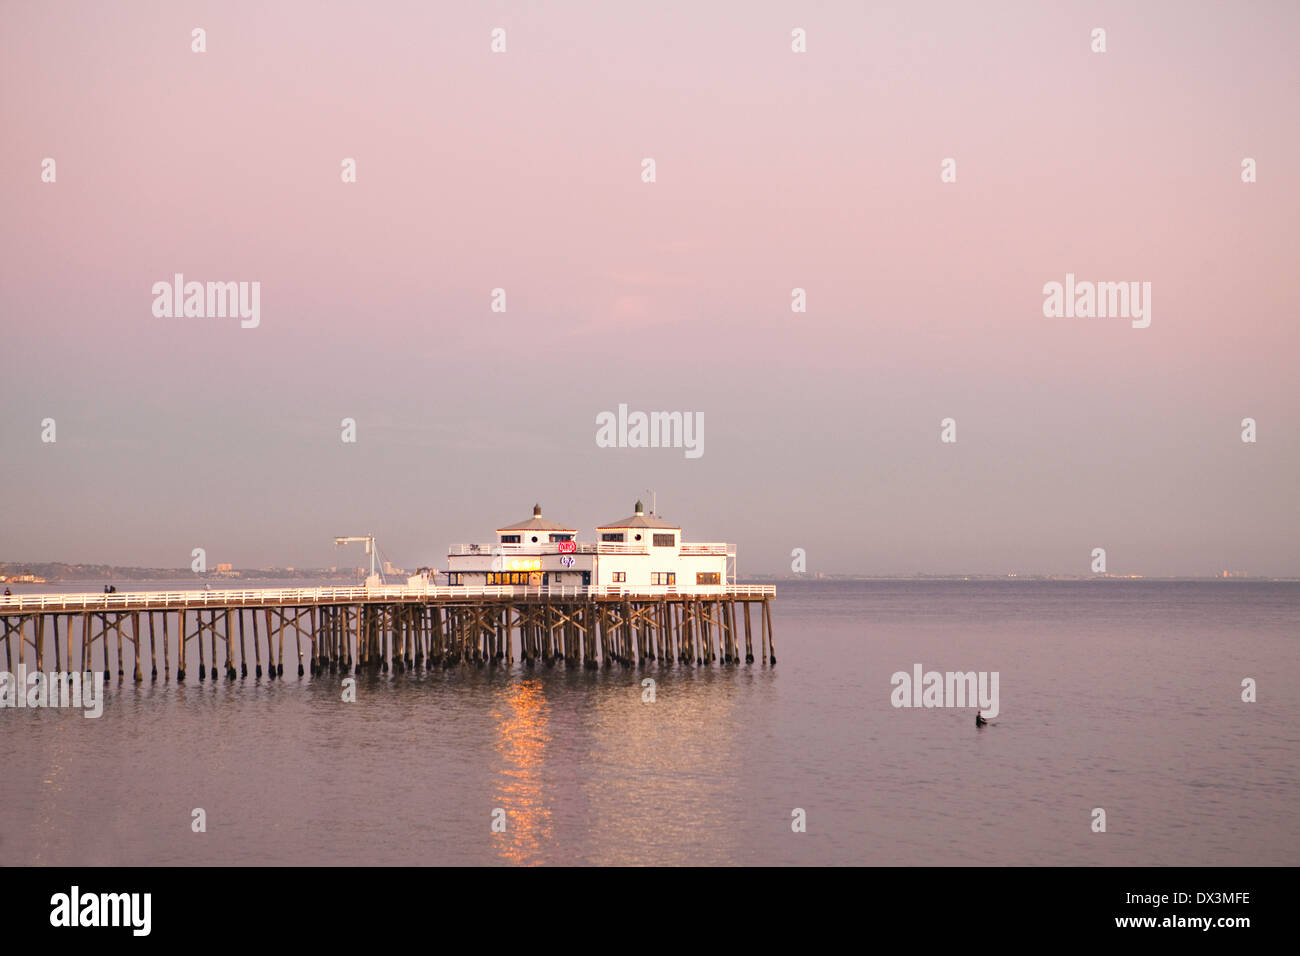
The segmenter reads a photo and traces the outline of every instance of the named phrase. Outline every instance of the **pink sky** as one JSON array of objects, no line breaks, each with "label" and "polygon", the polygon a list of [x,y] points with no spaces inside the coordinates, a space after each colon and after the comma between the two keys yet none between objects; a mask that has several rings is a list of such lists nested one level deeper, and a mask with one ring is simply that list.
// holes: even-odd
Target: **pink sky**
[{"label": "pink sky", "polygon": [[[193,546],[238,565],[333,565],[332,536],[373,532],[397,564],[441,564],[447,542],[481,540],[541,500],[548,515],[585,529],[623,515],[648,486],[689,538],[738,542],[743,571],[787,571],[793,547],[807,549],[810,572],[1086,572],[1092,547],[1106,547],[1114,572],[1300,575],[1296,271],[1300,152],[1295,4],[653,4],[88,4],[0,5],[0,209],[0,408],[0,559],[186,566]],[[594,416],[619,406],[705,413],[706,454],[690,461],[677,450],[597,449]],[[151,285],[180,271],[189,279],[262,282],[262,324],[153,317]],[[1153,283],[1152,327],[1110,319],[1044,319],[1042,285],[1070,272],[1083,279]],[[958,444],[939,443],[939,419],[958,420]],[[358,420],[357,445],[339,442],[340,418]],[[808,314],[789,311],[794,286],[808,289]],[[507,289],[508,313],[489,312],[492,288]],[[808,53],[790,52],[791,28],[807,29]],[[1255,417],[1260,441],[1243,445],[1239,422]],[[495,26],[507,29],[507,54],[488,51]],[[358,183],[340,182],[342,158],[357,159]],[[1107,29],[1107,53],[1089,51],[1092,28]],[[939,182],[944,157],[957,159],[958,182]],[[657,183],[640,182],[641,158],[656,159]],[[1245,156],[1257,159],[1258,183],[1239,180]],[[57,183],[40,182],[42,158],[57,160]],[[193,27],[207,30],[207,53],[190,52]],[[43,418],[56,419],[58,442],[40,442]]]}]

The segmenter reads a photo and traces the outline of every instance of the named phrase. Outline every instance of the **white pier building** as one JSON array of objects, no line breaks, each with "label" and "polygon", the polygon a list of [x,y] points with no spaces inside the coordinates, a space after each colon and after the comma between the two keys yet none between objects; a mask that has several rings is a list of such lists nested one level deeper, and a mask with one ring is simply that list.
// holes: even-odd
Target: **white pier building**
[{"label": "white pier building", "polygon": [[528,587],[562,587],[593,586],[642,593],[722,594],[735,580],[735,547],[724,543],[684,543],[680,527],[669,524],[653,514],[646,514],[639,500],[632,516],[597,527],[595,542],[578,542],[576,529],[543,518],[540,505],[535,506],[532,518],[497,529],[498,542],[454,545],[449,549],[447,579],[451,586],[521,585]]}]

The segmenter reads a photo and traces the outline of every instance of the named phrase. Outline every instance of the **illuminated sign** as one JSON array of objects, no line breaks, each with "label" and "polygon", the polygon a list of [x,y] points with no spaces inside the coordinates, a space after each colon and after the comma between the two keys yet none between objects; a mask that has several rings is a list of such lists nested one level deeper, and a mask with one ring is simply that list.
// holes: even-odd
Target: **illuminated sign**
[{"label": "illuminated sign", "polygon": [[576,552],[576,542],[570,541],[562,541],[558,543],[558,553],[571,553]]},{"label": "illuminated sign", "polygon": [[567,555],[561,558],[561,565],[567,568],[571,568],[574,563],[574,557]]},{"label": "illuminated sign", "polygon": [[541,560],[538,558],[534,559],[511,559],[510,564],[510,570],[519,571],[535,571],[541,569]]}]

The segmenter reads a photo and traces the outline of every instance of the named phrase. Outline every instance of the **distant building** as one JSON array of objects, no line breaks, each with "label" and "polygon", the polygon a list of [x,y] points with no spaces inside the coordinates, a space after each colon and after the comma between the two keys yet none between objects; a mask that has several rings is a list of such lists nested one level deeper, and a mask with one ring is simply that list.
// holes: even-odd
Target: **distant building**
[{"label": "distant building", "polygon": [[232,564],[228,563],[220,563],[216,565],[216,572],[228,572],[232,571]]}]

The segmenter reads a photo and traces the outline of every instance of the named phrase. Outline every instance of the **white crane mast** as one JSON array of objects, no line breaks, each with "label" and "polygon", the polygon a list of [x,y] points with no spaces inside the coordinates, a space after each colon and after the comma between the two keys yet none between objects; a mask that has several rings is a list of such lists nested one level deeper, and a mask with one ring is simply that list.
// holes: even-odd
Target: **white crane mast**
[{"label": "white crane mast", "polygon": [[376,555],[377,551],[374,535],[365,536],[345,536],[335,537],[334,542],[336,548],[351,543],[365,543],[365,553],[370,556],[370,574],[367,580],[367,587],[373,581],[377,583],[379,579],[376,570]]}]

